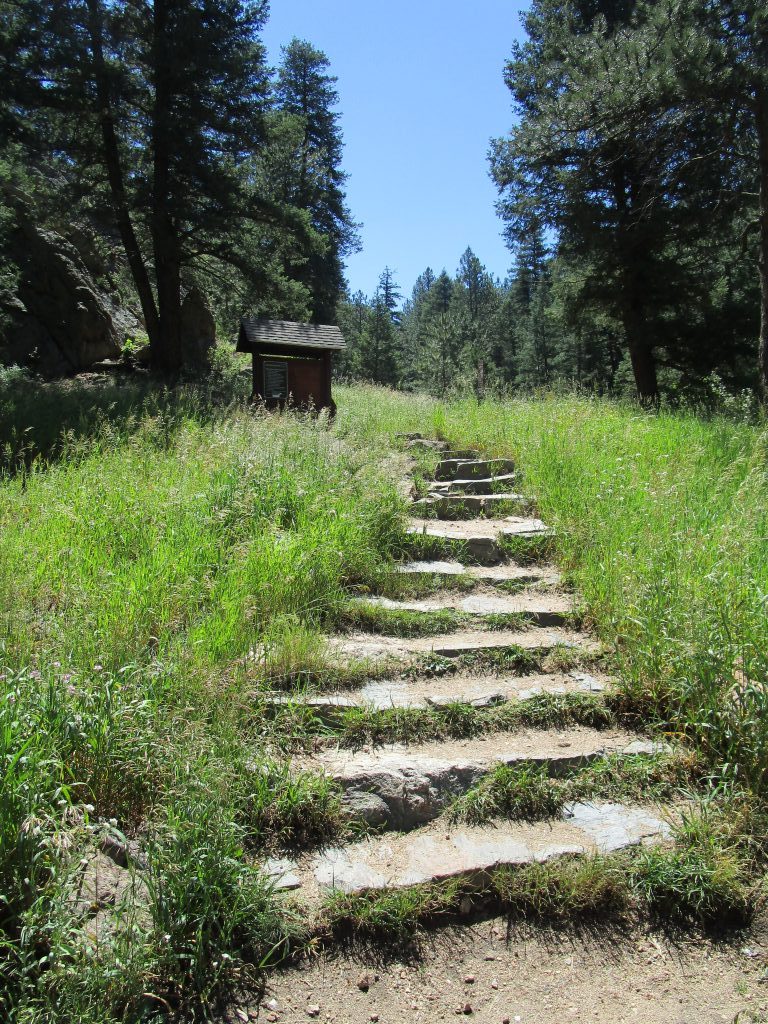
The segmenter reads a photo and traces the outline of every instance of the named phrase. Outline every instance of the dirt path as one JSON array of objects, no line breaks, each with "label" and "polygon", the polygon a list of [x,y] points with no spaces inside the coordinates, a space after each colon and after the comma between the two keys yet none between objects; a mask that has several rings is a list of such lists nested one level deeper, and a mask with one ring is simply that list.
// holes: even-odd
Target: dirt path
[{"label": "dirt path", "polygon": [[[382,959],[383,946],[331,950],[272,976],[262,1001],[232,1009],[228,1019],[286,1024],[314,1019],[354,1024],[437,1021],[465,1017],[491,1024],[558,1024],[585,1020],[599,1024],[697,1024],[768,1021],[768,926],[765,920],[725,945],[685,936],[677,942],[638,923],[622,925],[613,918],[603,931],[583,931],[513,926],[502,918],[418,935],[418,948],[397,951],[398,960]],[[451,741],[440,730],[424,742],[373,746],[353,754],[340,737],[338,750],[328,745],[312,759],[312,769],[327,774],[340,787],[347,812],[376,828],[369,837],[268,868],[278,888],[285,888],[310,917],[330,894],[367,897],[450,878],[476,881],[494,868],[538,864],[565,856],[589,856],[669,841],[668,808],[595,800],[572,805],[550,821],[487,820],[473,827],[449,817],[453,801],[492,776],[500,764],[511,766],[525,742],[523,762],[537,763],[549,777],[560,775],[563,758],[573,774],[607,754],[628,759],[655,753],[655,746],[642,736],[605,729],[546,730],[541,724]],[[441,686],[468,709],[479,691],[492,693],[493,702],[521,704],[534,677],[537,693],[571,695],[577,682],[598,702],[610,692],[611,681],[577,671],[547,668],[546,658],[553,649],[589,664],[599,647],[591,636],[568,629],[569,596],[541,587],[545,574],[556,584],[557,574],[550,565],[534,573],[508,560],[505,538],[538,537],[548,529],[538,520],[453,519],[445,498],[460,499],[479,484],[493,493],[497,471],[509,479],[511,463],[495,465],[464,452],[461,458],[441,462],[436,475],[443,484],[434,494],[436,519],[413,519],[409,531],[442,562],[410,562],[407,572],[428,578],[465,576],[461,598],[449,593],[422,601],[378,602],[377,611],[424,616],[438,608],[470,607],[478,617],[476,628],[452,635],[420,634],[416,640],[367,632],[334,639],[338,660],[396,655],[414,670],[344,694],[345,703],[376,717],[395,707],[450,707],[436,699]],[[465,604],[489,594],[505,610],[511,603],[504,590],[494,592],[489,573],[500,581],[531,572],[515,602],[530,618],[514,631],[490,627],[481,620],[497,607]],[[480,669],[436,682],[419,667],[425,652],[456,659],[479,658]],[[481,661],[511,648],[540,661],[536,676],[520,672],[517,685],[509,685],[509,675]],[[533,613],[562,616],[544,630]],[[551,835],[568,829],[568,842],[551,849]],[[550,839],[546,855],[542,851],[543,831]]]},{"label": "dirt path", "polygon": [[[506,920],[498,919],[473,926],[442,931],[422,938],[417,959],[381,963],[371,954],[328,956],[272,976],[260,1009],[247,1007],[249,1018],[290,1023],[310,1020],[318,1007],[317,1019],[345,1024],[426,1022],[464,1017],[485,1024],[559,1024],[570,1021],[600,1024],[730,1024],[736,1020],[743,1024],[768,1020],[768,923],[764,920],[724,945],[690,937],[675,941],[663,933],[632,927],[601,934],[584,935],[537,928],[516,929],[508,935]],[[366,977],[371,983],[366,993],[357,984]]]}]

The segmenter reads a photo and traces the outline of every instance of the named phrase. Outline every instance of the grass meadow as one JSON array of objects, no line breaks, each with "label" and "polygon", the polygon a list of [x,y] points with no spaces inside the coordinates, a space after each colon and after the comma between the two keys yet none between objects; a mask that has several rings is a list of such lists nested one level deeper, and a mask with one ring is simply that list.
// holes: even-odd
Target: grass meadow
[{"label": "grass meadow", "polygon": [[[440,401],[366,386],[337,387],[335,422],[295,415],[266,415],[247,407],[232,380],[218,379],[205,391],[154,392],[147,385],[39,387],[8,376],[0,381],[0,975],[0,1014],[11,1023],[158,1020],[183,996],[203,1006],[224,983],[239,983],[303,945],[303,923],[252,867],[259,857],[341,833],[337,793],[322,779],[288,773],[284,754],[327,728],[294,710],[270,718],[259,695],[269,686],[296,690],[334,671],[325,656],[322,636],[345,622],[347,596],[381,588],[388,566],[406,550],[406,504],[397,489],[404,470],[400,433],[414,431],[515,459],[544,519],[556,528],[556,559],[582,596],[588,620],[610,651],[626,713],[689,743],[711,777],[709,801],[730,799],[728,825],[687,825],[686,861],[672,864],[655,852],[627,875],[638,898],[661,906],[686,889],[706,901],[716,883],[743,899],[737,842],[759,872],[762,809],[768,785],[768,432],[765,427],[684,413],[649,413],[601,399],[548,395],[529,399]],[[146,858],[141,909],[127,910],[111,942],[84,942],[82,911],[71,892],[81,860],[107,834],[139,839]],[[472,807],[514,803],[507,780],[499,779]],[[530,801],[555,799],[539,779],[530,779]],[[706,847],[719,835],[719,859]]]}]

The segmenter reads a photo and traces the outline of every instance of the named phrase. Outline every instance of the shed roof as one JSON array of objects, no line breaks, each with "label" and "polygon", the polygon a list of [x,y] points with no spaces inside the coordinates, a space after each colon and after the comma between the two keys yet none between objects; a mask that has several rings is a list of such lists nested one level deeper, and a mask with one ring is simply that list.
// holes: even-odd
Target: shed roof
[{"label": "shed roof", "polygon": [[289,348],[310,348],[323,350],[336,351],[346,348],[346,344],[339,328],[335,326],[264,319],[244,318],[241,321],[237,350],[243,352],[252,352],[261,345],[282,346]]}]

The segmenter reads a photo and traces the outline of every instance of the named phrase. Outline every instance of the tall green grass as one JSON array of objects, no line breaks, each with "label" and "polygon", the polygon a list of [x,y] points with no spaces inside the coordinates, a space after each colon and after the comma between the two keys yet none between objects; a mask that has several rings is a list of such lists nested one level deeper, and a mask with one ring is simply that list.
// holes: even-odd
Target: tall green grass
[{"label": "tall green grass", "polygon": [[[334,789],[310,776],[292,775],[272,759],[271,739],[249,707],[252,691],[279,676],[326,666],[323,636],[343,613],[351,585],[373,586],[402,535],[404,504],[397,492],[398,467],[388,462],[389,444],[338,438],[322,418],[266,415],[241,405],[219,406],[187,390],[175,406],[167,394],[127,419],[121,409],[100,419],[86,438],[61,437],[50,461],[34,459],[0,479],[0,852],[0,1006],[8,1020],[94,1020],[141,1011],[142,992],[154,977],[161,998],[208,996],[212,983],[281,953],[297,926],[254,866],[261,852],[309,842],[335,828],[339,801]],[[84,921],[68,895],[81,862],[98,844],[94,828],[110,820],[113,828],[139,838],[148,855],[149,905],[141,939],[125,929],[94,957]],[[132,967],[117,986],[99,985],[127,957]],[[39,420],[56,419],[50,407]]]},{"label": "tall green grass", "polygon": [[[400,433],[419,432],[515,459],[543,517],[556,528],[556,556],[581,593],[588,617],[614,654],[629,704],[699,747],[716,777],[764,797],[768,773],[768,700],[766,693],[768,562],[768,435],[759,427],[679,413],[645,414],[629,406],[578,397],[445,402],[368,387],[336,388],[339,413],[334,423],[297,415],[269,416],[201,391],[123,393],[120,401],[46,388],[14,395],[0,383],[5,475],[0,480],[0,992],[0,1011],[10,1022],[140,1019],[195,993],[204,1000],[214,985],[282,955],[301,927],[255,868],[262,854],[325,838],[339,828],[337,793],[311,777],[291,776],[281,765],[281,739],[264,716],[258,689],[328,671],[322,635],[343,621],[350,587],[377,588],[388,560],[404,548],[404,504],[396,489],[405,466]],[[93,951],[67,894],[72,875],[106,828],[137,837],[148,856],[148,916]],[[671,894],[682,884],[664,861],[648,863]]]},{"label": "tall green grass", "polygon": [[553,395],[532,399],[439,402],[382,392],[378,398],[359,389],[343,395],[341,421],[350,432],[413,430],[447,438],[456,447],[477,447],[492,455],[514,457],[522,474],[521,488],[536,499],[542,517],[557,530],[557,558],[581,594],[589,617],[604,641],[613,647],[627,693],[661,720],[671,733],[688,735],[732,777],[762,793],[768,780],[768,429],[719,417],[703,419],[687,412],[644,413],[631,405],[593,398]]}]

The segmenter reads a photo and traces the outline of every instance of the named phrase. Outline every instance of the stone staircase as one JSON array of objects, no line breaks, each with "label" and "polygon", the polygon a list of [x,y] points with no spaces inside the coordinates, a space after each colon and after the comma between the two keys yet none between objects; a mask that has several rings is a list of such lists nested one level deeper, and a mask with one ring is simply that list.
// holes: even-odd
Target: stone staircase
[{"label": "stone staircase", "polygon": [[[415,712],[439,716],[458,712],[493,715],[546,699],[604,701],[612,682],[599,668],[600,644],[579,626],[573,596],[563,590],[556,567],[530,559],[521,565],[508,557],[508,541],[537,540],[552,533],[542,521],[527,514],[530,503],[513,489],[518,477],[510,460],[486,459],[467,451],[448,454],[439,461],[427,496],[415,502],[409,529],[417,554],[426,542],[438,554],[398,566],[400,582],[422,582],[415,590],[428,596],[395,600],[376,596],[360,603],[381,616],[407,614],[418,627],[419,618],[448,613],[447,631],[406,637],[362,630],[330,639],[330,648],[340,664],[369,664],[372,672],[357,688],[304,696],[302,701],[331,723],[353,708],[372,717]],[[370,829],[363,839],[289,860],[274,860],[265,865],[277,888],[296,890],[296,897],[316,906],[332,892],[357,893],[392,890],[453,877],[480,883],[495,868],[545,862],[560,857],[613,852],[642,843],[662,842],[670,833],[664,809],[606,800],[567,802],[552,819],[540,821],[495,820],[478,826],[461,823],[451,812],[452,806],[503,767],[541,772],[543,778],[571,778],[608,756],[620,762],[669,750],[621,727],[565,726],[544,722],[541,727],[514,726],[475,731],[470,738],[428,738],[409,744],[395,742],[356,750],[327,744],[314,754],[295,757],[294,768],[322,773],[336,781],[342,791],[345,814]],[[496,501],[517,510],[501,516],[494,510]],[[289,703],[298,699],[282,695],[274,701]]]}]

